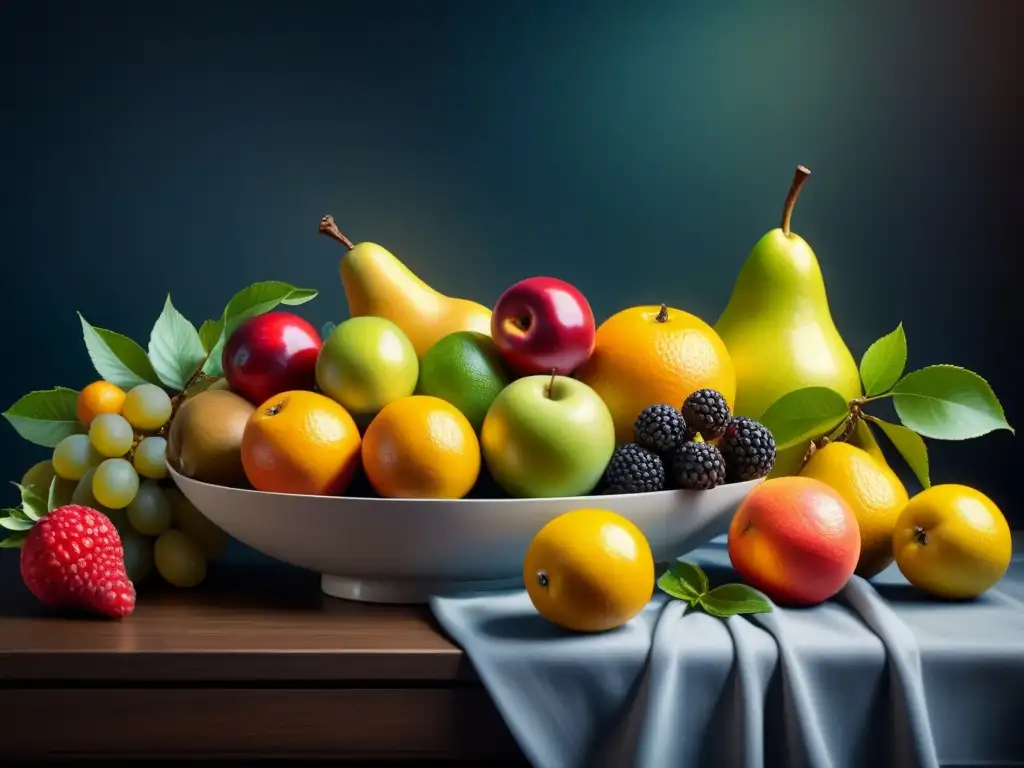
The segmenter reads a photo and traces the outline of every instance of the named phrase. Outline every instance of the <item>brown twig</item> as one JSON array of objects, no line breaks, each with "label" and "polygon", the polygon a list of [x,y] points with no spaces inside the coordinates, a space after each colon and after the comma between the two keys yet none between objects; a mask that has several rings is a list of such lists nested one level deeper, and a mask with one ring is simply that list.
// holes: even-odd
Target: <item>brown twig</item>
[{"label": "brown twig", "polygon": [[354,247],[352,241],[343,234],[338,227],[332,215],[328,214],[323,217],[320,221],[318,230],[320,234],[330,237],[343,245],[350,250]]},{"label": "brown twig", "polygon": [[781,226],[784,236],[789,237],[791,233],[791,219],[796,202],[802,187],[804,183],[810,175],[811,171],[804,166],[798,165],[795,172],[794,178],[788,192],[783,211]]}]

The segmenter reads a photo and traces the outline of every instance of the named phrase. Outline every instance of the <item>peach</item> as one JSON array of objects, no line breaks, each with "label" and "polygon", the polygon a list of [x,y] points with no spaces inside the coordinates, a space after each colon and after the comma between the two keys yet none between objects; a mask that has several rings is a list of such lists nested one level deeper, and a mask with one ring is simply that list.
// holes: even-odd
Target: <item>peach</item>
[{"label": "peach", "polygon": [[739,506],[730,526],[728,548],[732,565],[744,581],[763,592],[777,604],[792,606],[809,606],[823,602],[838,593],[854,573],[860,554],[860,538],[857,520],[848,503],[832,488],[819,480],[797,476],[768,479],[752,491]]}]

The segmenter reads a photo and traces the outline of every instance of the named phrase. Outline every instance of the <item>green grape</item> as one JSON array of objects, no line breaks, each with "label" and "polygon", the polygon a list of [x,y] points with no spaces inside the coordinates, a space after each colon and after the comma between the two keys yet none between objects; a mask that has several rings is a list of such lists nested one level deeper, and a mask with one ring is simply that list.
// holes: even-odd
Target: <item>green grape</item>
[{"label": "green grape", "polygon": [[213,560],[223,554],[227,548],[231,537],[197,509],[184,495],[178,488],[168,488],[164,491],[170,502],[172,511],[172,525],[186,534],[201,547],[208,560]]},{"label": "green grape", "polygon": [[102,513],[108,517],[121,534],[130,528],[127,522],[126,513],[122,510],[111,509],[99,503],[96,499],[93,492],[93,481],[96,471],[95,467],[88,470],[75,487],[70,497],[70,503],[88,507]]},{"label": "green grape", "polygon": [[149,480],[140,485],[134,498],[126,507],[127,519],[134,529],[140,533],[151,536],[159,535],[169,528],[171,519],[171,510],[170,503],[161,487],[155,481]]},{"label": "green grape", "polygon": [[166,438],[155,436],[144,438],[135,449],[133,462],[136,470],[141,476],[152,479],[164,479],[167,475],[167,469],[165,464],[167,443]]},{"label": "green grape", "polygon": [[80,480],[87,471],[99,463],[99,456],[92,446],[88,435],[82,434],[73,434],[60,441],[54,449],[52,462],[55,473],[62,478],[70,480]]},{"label": "green grape", "polygon": [[166,423],[172,414],[172,403],[167,393],[157,385],[147,383],[138,385],[130,390],[127,394],[123,404],[121,413],[133,427],[140,430],[149,431],[158,429]]},{"label": "green grape", "polygon": [[154,542],[153,538],[141,534],[133,530],[127,530],[121,534],[121,538],[124,554],[125,567],[129,578],[136,586],[151,574],[154,564]]},{"label": "green grape", "polygon": [[89,439],[92,445],[100,455],[110,458],[123,456],[131,449],[134,438],[134,433],[132,427],[124,417],[118,414],[106,413],[96,416],[89,428]]},{"label": "green grape", "polygon": [[92,480],[92,491],[95,498],[101,505],[114,509],[123,509],[133,500],[140,486],[140,482],[138,474],[129,462],[122,458],[110,458],[103,461],[97,468]]},{"label": "green grape", "polygon": [[168,584],[179,587],[193,587],[201,583],[205,577],[207,569],[207,562],[200,547],[185,534],[175,529],[169,529],[157,538],[154,548],[154,558],[156,569]]}]

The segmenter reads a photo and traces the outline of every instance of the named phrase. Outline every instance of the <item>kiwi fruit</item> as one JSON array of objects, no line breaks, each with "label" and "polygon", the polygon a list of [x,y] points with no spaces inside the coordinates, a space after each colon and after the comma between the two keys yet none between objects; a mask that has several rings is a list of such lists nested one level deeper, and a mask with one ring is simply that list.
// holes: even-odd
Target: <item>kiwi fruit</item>
[{"label": "kiwi fruit", "polygon": [[236,393],[221,389],[207,389],[184,402],[176,413],[168,435],[167,456],[170,463],[180,474],[199,481],[217,485],[236,487],[247,485],[241,457],[242,436],[247,422],[255,407]]}]

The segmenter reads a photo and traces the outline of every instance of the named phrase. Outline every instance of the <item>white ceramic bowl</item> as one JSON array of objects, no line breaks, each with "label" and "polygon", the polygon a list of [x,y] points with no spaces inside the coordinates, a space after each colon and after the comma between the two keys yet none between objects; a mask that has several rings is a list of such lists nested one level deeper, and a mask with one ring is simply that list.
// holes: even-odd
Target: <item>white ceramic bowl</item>
[{"label": "white ceramic bowl", "polygon": [[216,486],[186,478],[169,468],[170,475],[186,497],[207,517],[236,539],[275,559],[320,573],[323,592],[335,597],[369,602],[422,603],[432,595],[521,586],[521,567],[531,538],[548,522],[566,511],[587,507],[613,510],[634,522],[647,537],[657,562],[676,558],[726,532],[737,505],[761,480],[722,486],[710,491],[666,491],[641,494],[535,499],[410,500],[280,494]]}]

